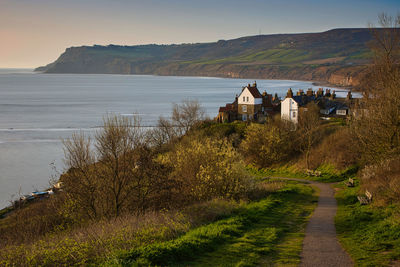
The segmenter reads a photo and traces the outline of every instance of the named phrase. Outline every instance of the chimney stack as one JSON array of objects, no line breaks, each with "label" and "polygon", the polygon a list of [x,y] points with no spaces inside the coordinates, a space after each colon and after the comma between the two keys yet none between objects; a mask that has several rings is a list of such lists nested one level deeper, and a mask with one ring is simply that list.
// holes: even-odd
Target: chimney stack
[{"label": "chimney stack", "polygon": [[350,90],[347,95],[346,100],[351,100],[352,99],[352,95]]},{"label": "chimney stack", "polygon": [[332,95],[331,93],[331,98],[332,100],[336,98],[335,90],[334,89]]},{"label": "chimney stack", "polygon": [[286,98],[293,98],[293,92],[291,88],[290,87],[287,93]]},{"label": "chimney stack", "polygon": [[331,96],[331,92],[330,89],[326,89],[325,97],[326,95],[326,97],[330,97]]},{"label": "chimney stack", "polygon": [[324,93],[323,88],[319,88],[317,92],[317,97],[323,97]]}]

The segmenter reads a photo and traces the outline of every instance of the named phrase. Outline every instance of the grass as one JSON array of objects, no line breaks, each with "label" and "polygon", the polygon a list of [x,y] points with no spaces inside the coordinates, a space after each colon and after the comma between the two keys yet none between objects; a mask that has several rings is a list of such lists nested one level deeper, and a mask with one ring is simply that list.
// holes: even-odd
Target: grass
[{"label": "grass", "polygon": [[323,164],[314,170],[321,172],[321,176],[311,176],[307,175],[304,171],[299,169],[295,166],[286,166],[288,165],[273,168],[257,169],[251,166],[248,166],[248,170],[254,175],[259,178],[270,177],[282,177],[302,179],[315,181],[329,183],[335,182],[339,182],[347,179],[350,177],[354,177],[358,170],[358,166],[351,166],[344,170],[340,171],[336,170],[334,166],[327,164]]},{"label": "grass", "polygon": [[238,63],[243,63],[262,62],[266,64],[282,64],[299,63],[305,60],[312,58],[312,53],[308,51],[304,50],[296,49],[291,49],[273,48],[262,51],[252,52],[242,55],[238,55],[224,58],[214,59],[204,59],[189,61],[185,61],[181,63],[190,64],[215,64]]},{"label": "grass", "polygon": [[315,207],[316,199],[313,189],[308,186],[297,184],[291,184],[266,198],[260,201],[250,203],[240,208],[229,217],[194,229],[175,239],[163,242],[156,242],[150,245],[135,248],[124,252],[108,262],[109,264],[124,265],[134,265],[203,266],[252,266],[263,263],[296,264],[300,262],[300,254],[306,220]]},{"label": "grass", "polygon": [[338,211],[335,221],[339,239],[343,246],[355,262],[356,266],[389,266],[400,263],[400,207],[398,204],[381,207],[374,206],[373,204],[362,206],[358,203],[357,197],[359,190],[358,181],[356,181],[356,187],[352,188],[348,188],[342,183],[337,186],[339,190],[336,195],[338,203]]},{"label": "grass", "polygon": [[13,207],[9,206],[9,207],[4,208],[0,210],[0,219],[4,218],[7,214],[13,210]]},{"label": "grass", "polygon": [[[284,182],[259,182],[261,187],[248,197],[253,201],[239,201],[215,200],[194,205],[175,211],[150,212],[140,216],[128,215],[116,219],[84,223],[79,225],[68,227],[59,227],[42,234],[28,235],[36,238],[22,239],[18,242],[3,242],[0,248],[0,266],[38,266],[49,265],[54,266],[77,265],[127,265],[131,264],[144,265],[206,265],[209,261],[216,265],[230,264],[249,265],[269,263],[285,264],[297,264],[300,260],[299,256],[304,235],[305,224],[317,201],[312,187],[294,182]],[[15,214],[0,221],[2,228],[13,219]]]},{"label": "grass", "polygon": [[191,206],[179,211],[172,211],[150,212],[140,216],[128,215],[115,219],[92,222],[73,228],[60,228],[41,236],[37,234],[36,239],[19,243],[0,246],[0,266],[37,266],[49,265],[53,266],[99,264],[118,252],[147,244],[169,240],[181,235],[190,229],[219,219],[228,216],[242,204],[231,201],[215,200]]}]

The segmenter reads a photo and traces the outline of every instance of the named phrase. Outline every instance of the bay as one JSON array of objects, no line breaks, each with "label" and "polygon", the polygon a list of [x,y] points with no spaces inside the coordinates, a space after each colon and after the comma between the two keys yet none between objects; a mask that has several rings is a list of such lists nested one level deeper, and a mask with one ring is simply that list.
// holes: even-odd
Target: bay
[{"label": "bay", "polygon": [[[144,125],[155,125],[159,115],[169,117],[173,103],[178,103],[186,99],[196,99],[201,103],[210,118],[216,117],[219,107],[233,101],[236,94],[240,93],[242,87],[255,81],[248,79],[238,79],[194,77],[182,77],[139,75],[52,74],[33,73],[30,69],[0,69],[0,208],[5,206],[19,194],[26,194],[36,190],[45,188],[52,176],[57,176],[59,172],[64,171],[61,139],[70,137],[72,133],[81,130],[93,133],[102,123],[102,117],[109,113],[125,115],[139,114]],[[257,80],[259,90],[284,97],[288,88],[298,89],[319,88],[310,82],[282,80]],[[337,89],[338,96],[346,96],[346,91]]]}]

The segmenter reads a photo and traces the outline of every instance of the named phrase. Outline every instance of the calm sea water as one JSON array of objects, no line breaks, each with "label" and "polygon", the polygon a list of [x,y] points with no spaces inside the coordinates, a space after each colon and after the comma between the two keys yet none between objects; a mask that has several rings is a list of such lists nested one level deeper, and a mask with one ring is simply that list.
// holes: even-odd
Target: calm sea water
[{"label": "calm sea water", "polygon": [[[218,111],[218,107],[234,100],[235,94],[241,93],[241,88],[254,80],[216,78],[121,75],[42,74],[34,73],[30,70],[12,69],[0,69],[0,208],[6,206],[9,200],[16,197],[18,193],[24,194],[47,187],[51,175],[56,175],[51,166],[55,165],[59,171],[63,171],[63,153],[61,139],[69,137],[75,131],[82,130],[92,132],[102,123],[102,117],[108,113],[120,114],[131,117],[133,113],[139,114],[144,125],[154,125],[160,115],[169,116],[173,103],[178,103],[185,99],[196,99],[200,101],[209,117],[215,117]],[[277,92],[279,96],[284,96],[289,87],[297,89],[317,88],[309,82],[277,80],[256,80],[260,91],[266,90],[269,94]]]}]

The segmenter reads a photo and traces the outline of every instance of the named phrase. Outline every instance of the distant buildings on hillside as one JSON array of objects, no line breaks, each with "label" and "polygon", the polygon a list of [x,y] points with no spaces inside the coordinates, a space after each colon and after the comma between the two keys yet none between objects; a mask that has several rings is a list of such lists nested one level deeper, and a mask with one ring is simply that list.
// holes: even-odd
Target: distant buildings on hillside
[{"label": "distant buildings on hillside", "polygon": [[261,94],[259,91],[256,82],[252,85],[248,85],[242,88],[240,95],[236,95],[234,102],[219,108],[218,116],[215,118],[219,122],[231,122],[236,120],[247,121],[254,121],[263,122],[266,118],[280,113],[282,119],[297,123],[300,109],[304,108],[308,103],[313,102],[319,106],[321,116],[326,117],[347,117],[350,113],[350,108],[354,102],[350,90],[345,98],[337,98],[335,92],[328,89],[324,90],[320,87],[318,91],[314,91],[310,88],[306,92],[299,90],[295,96],[291,88],[288,91],[285,99],[281,100],[276,94],[273,96],[265,91]]}]

